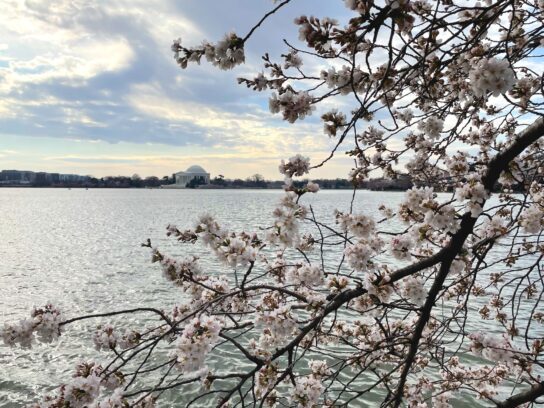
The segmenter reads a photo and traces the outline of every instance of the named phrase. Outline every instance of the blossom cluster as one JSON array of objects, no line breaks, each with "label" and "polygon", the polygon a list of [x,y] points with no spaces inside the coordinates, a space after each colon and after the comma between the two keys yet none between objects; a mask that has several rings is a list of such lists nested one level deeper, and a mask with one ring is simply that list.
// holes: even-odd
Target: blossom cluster
[{"label": "blossom cluster", "polygon": [[201,47],[187,49],[181,45],[181,39],[175,40],[171,48],[174,53],[174,57],[176,61],[181,68],[186,68],[189,62],[195,62],[199,64],[203,55],[209,63],[224,70],[229,70],[236,66],[245,62],[244,45],[243,40],[234,33],[227,33],[223,39],[215,44],[204,42]]},{"label": "blossom cluster", "polygon": [[290,158],[286,163],[283,159],[279,167],[280,173],[285,175],[286,177],[291,178],[295,176],[302,176],[308,173],[310,168],[310,162],[308,157],[305,157],[299,154],[298,154]]},{"label": "blossom cluster", "polygon": [[539,84],[539,79],[531,75],[528,75],[517,80],[514,87],[509,92],[514,98],[519,99],[519,103],[522,108],[527,108],[532,96],[537,92]]},{"label": "blossom cluster", "polygon": [[202,315],[193,319],[183,327],[183,333],[178,339],[175,344],[175,355],[178,366],[184,373],[188,373],[199,372],[205,370],[204,364],[207,356],[219,340],[220,331],[223,325],[222,320],[214,316]]},{"label": "blossom cluster", "polygon": [[336,136],[338,131],[344,129],[346,125],[346,116],[342,113],[335,109],[334,109],[322,115],[322,119],[324,122],[324,133],[332,137]]},{"label": "blossom cluster", "polygon": [[454,154],[446,158],[446,162],[449,173],[453,176],[458,176],[456,177],[464,176],[468,173],[469,169],[469,165],[468,161],[469,155],[465,152],[458,151]]},{"label": "blossom cluster", "polygon": [[[183,234],[189,236],[193,241],[193,236],[200,240],[206,245],[210,247],[219,260],[230,266],[235,267],[239,265],[244,266],[255,261],[258,253],[261,242],[257,234],[243,232],[238,234],[230,232],[220,227],[213,217],[208,214],[201,215],[196,223],[194,230],[185,231]],[[158,256],[156,249],[152,259],[160,261],[165,277],[169,280],[175,283],[180,284],[201,274],[201,270],[196,257],[192,256],[182,258],[177,260],[163,255]],[[177,230],[174,226],[169,226],[169,231]]]},{"label": "blossom cluster", "polygon": [[311,181],[308,181],[305,187],[305,190],[308,192],[313,193],[317,193],[319,190],[320,189],[319,184],[316,183]]},{"label": "blossom cluster", "polygon": [[309,287],[321,285],[324,283],[324,276],[322,268],[318,266],[314,265],[303,265],[289,268],[286,274],[286,281],[291,284],[298,285],[309,286]]},{"label": "blossom cluster", "polygon": [[434,205],[434,192],[432,187],[414,187],[405,192],[404,199],[400,206],[399,213],[402,219],[406,222],[413,220],[420,221],[423,215],[432,209]]},{"label": "blossom cluster", "polygon": [[117,344],[117,337],[115,334],[113,326],[107,323],[106,325],[98,327],[93,336],[93,341],[97,350],[106,349],[114,349]]},{"label": "blossom cluster", "polygon": [[402,281],[403,285],[402,289],[402,293],[403,297],[407,299],[413,303],[418,306],[422,306],[425,302],[427,296],[427,292],[421,279],[416,277],[410,276]]},{"label": "blossom cluster", "polygon": [[292,67],[297,69],[302,67],[303,63],[303,61],[298,52],[294,51],[288,53],[283,56],[285,61],[284,66],[285,69],[288,69]]},{"label": "blossom cluster", "polygon": [[201,269],[198,263],[198,258],[191,256],[176,259],[163,255],[157,249],[153,249],[152,261],[159,261],[164,276],[167,280],[172,282],[177,285],[182,285],[187,280],[201,273]]},{"label": "blossom cluster", "polygon": [[470,349],[477,354],[491,361],[495,361],[505,363],[512,363],[515,355],[515,351],[506,336],[498,337],[495,335],[483,333],[473,333],[469,335],[471,342]]},{"label": "blossom cluster", "polygon": [[368,238],[375,233],[375,224],[374,220],[370,217],[363,214],[344,214],[337,211],[336,216],[337,223],[341,226],[343,231],[348,231],[358,238]]},{"label": "blossom cluster", "polygon": [[301,91],[297,93],[289,89],[279,94],[273,93],[269,101],[269,108],[272,113],[282,113],[284,119],[293,124],[298,119],[304,119],[305,117],[310,115],[315,108],[312,104],[313,100],[309,93],[304,91]]},{"label": "blossom cluster", "polygon": [[0,331],[0,336],[6,345],[12,346],[19,344],[21,347],[30,348],[36,335],[40,341],[48,343],[57,339],[61,333],[61,324],[64,320],[61,311],[53,305],[49,303],[42,308],[33,308],[30,314],[30,318],[20,320],[18,323],[9,324],[5,323],[3,328]]},{"label": "blossom cluster", "polygon": [[440,203],[436,198],[433,187],[414,187],[406,192],[404,198],[399,207],[398,214],[399,218],[410,226],[409,230],[402,234],[395,235],[390,241],[390,249],[393,256],[398,259],[405,260],[410,259],[412,250],[418,249],[425,240],[427,238],[433,237],[440,240],[445,239],[447,235],[458,231],[459,227],[459,222],[456,208],[450,203]]},{"label": "blossom cluster", "polygon": [[494,96],[498,96],[502,93],[505,93],[512,89],[516,81],[514,72],[506,59],[500,60],[493,58],[486,59],[484,58],[474,64],[469,74],[469,81],[473,92],[476,97],[486,97],[489,91]]},{"label": "blossom cluster", "polygon": [[408,108],[405,109],[400,111],[395,111],[395,116],[406,124],[409,125],[411,122],[414,116],[412,109]]},{"label": "blossom cluster", "polygon": [[265,406],[270,407],[275,407],[276,393],[273,389],[276,383],[278,376],[278,368],[277,364],[271,363],[273,364],[268,364],[259,370],[256,383],[255,390],[256,395],[260,398],[264,397],[265,394],[269,394],[269,396],[265,402]]},{"label": "blossom cluster", "polygon": [[403,260],[407,260],[411,258],[411,250],[415,245],[414,239],[411,234],[401,234],[403,235],[398,235],[392,238],[390,242],[390,249],[392,254],[396,259]]},{"label": "blossom cluster", "polygon": [[297,325],[295,320],[296,316],[289,306],[284,305],[278,306],[270,311],[264,308],[258,308],[256,323],[263,328],[262,332],[257,345],[260,349],[267,351],[272,350],[283,344],[285,340],[289,338],[297,329]]},{"label": "blossom cluster", "polygon": [[527,233],[534,234],[541,232],[544,228],[544,186],[535,182],[530,186],[530,193],[533,201],[522,211],[520,224]]},{"label": "blossom cluster", "polygon": [[424,121],[419,122],[418,127],[421,132],[427,136],[432,139],[436,139],[440,136],[440,132],[443,130],[444,122],[442,119],[435,117],[430,117]]},{"label": "blossom cluster", "polygon": [[508,229],[506,225],[506,220],[498,214],[496,214],[489,218],[484,221],[480,228],[483,236],[487,238],[496,238],[501,236],[507,233]]},{"label": "blossom cluster", "polygon": [[375,252],[371,245],[364,241],[360,241],[353,245],[348,245],[344,251],[344,254],[350,267],[357,271],[368,271],[374,269],[375,265],[373,259]]},{"label": "blossom cluster", "polygon": [[498,388],[508,377],[511,373],[511,369],[500,360],[494,360],[491,366],[486,365],[482,366],[465,365],[461,363],[458,356],[452,356],[448,361],[445,368],[441,372],[441,376],[444,382],[442,391],[447,393],[461,389],[465,383],[477,390],[480,398],[484,398],[495,397],[498,393]]},{"label": "blossom cluster", "polygon": [[331,373],[325,361],[321,361],[309,360],[308,365],[311,370],[311,374],[303,377],[299,377],[293,390],[292,397],[293,402],[296,402],[300,408],[311,408],[317,406],[320,398],[324,392],[323,378]]},{"label": "blossom cluster", "polygon": [[374,126],[369,126],[362,134],[358,135],[358,139],[364,144],[369,145],[369,146],[377,143],[380,143],[385,134],[385,132],[379,129]]},{"label": "blossom cluster", "polygon": [[259,240],[255,233],[251,235],[245,234],[241,234],[239,235],[225,238],[221,244],[217,248],[217,252],[220,258],[227,264],[233,267],[239,265],[244,266],[254,262],[257,256],[258,251],[257,247]]},{"label": "blossom cluster", "polygon": [[294,20],[295,24],[299,26],[299,37],[300,41],[305,41],[308,45],[316,50],[319,54],[326,55],[333,53],[332,44],[330,40],[330,32],[339,24],[336,19],[325,17],[321,19],[314,17],[300,16]]},{"label": "blossom cluster", "polygon": [[455,233],[459,228],[459,224],[456,218],[457,213],[455,209],[452,205],[448,204],[438,205],[433,211],[427,211],[425,214],[424,222],[434,229],[440,231],[447,233]]},{"label": "blossom cluster", "polygon": [[325,82],[329,89],[338,89],[341,95],[346,95],[354,91],[358,92],[363,91],[368,82],[368,74],[364,73],[359,67],[353,69],[347,66],[343,66],[342,68],[337,70],[335,67],[332,67],[325,71],[326,70],[321,71],[320,76]]},{"label": "blossom cluster", "polygon": [[468,208],[473,218],[477,218],[483,211],[483,204],[489,197],[489,193],[481,182],[479,176],[472,173],[465,183],[456,189],[455,194],[456,199],[460,201],[469,200],[468,204]]},{"label": "blossom cluster", "polygon": [[340,226],[343,231],[352,233],[358,240],[354,243],[347,245],[344,251],[344,255],[350,267],[357,271],[364,272],[368,272],[375,269],[376,265],[374,258],[383,248],[384,242],[377,233],[375,235],[375,221],[370,217],[363,214],[346,214],[336,211],[336,221]]},{"label": "blossom cluster", "polygon": [[120,336],[113,326],[109,324],[98,326],[93,335],[93,342],[97,350],[105,350],[114,349],[118,346],[122,349],[127,349],[138,344],[141,338],[141,334],[137,331],[133,330],[128,330]]},{"label": "blossom cluster", "polygon": [[105,375],[104,369],[100,365],[93,362],[77,364],[75,370],[72,380],[58,389],[56,395],[46,396],[41,402],[30,405],[33,408],[50,408],[62,406],[67,406],[75,408],[117,408],[129,406],[134,406],[140,408],[152,408],[155,404],[149,404],[145,405],[135,401],[129,402],[124,396],[123,386],[125,382],[125,377],[121,372],[117,371]]},{"label": "blossom cluster", "polygon": [[285,196],[281,200],[279,206],[275,208],[273,212],[274,220],[274,225],[267,235],[267,240],[273,244],[280,245],[287,247],[295,247],[300,243],[299,220],[304,219],[306,216],[308,211],[305,206],[298,204],[297,195],[291,192],[287,192]]}]

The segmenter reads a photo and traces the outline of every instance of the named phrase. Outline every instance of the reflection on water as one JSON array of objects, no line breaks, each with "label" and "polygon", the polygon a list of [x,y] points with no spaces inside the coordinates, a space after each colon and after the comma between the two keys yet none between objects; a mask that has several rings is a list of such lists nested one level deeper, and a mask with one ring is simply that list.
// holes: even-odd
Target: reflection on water
[{"label": "reflection on water", "polygon": [[[0,323],[16,320],[28,314],[31,307],[50,301],[59,306],[69,316],[130,308],[146,305],[168,309],[183,300],[180,292],[162,279],[159,269],[150,263],[149,250],[139,245],[149,237],[155,246],[173,255],[181,255],[188,249],[165,237],[166,224],[173,223],[182,228],[192,226],[195,217],[204,212],[212,213],[222,225],[234,230],[256,230],[269,224],[273,207],[282,195],[282,191],[248,190],[116,190],[0,189]],[[11,350],[0,344],[0,406],[17,406],[34,400],[70,376],[75,362],[97,356],[90,339],[96,323],[88,321],[71,327],[58,343],[48,346],[38,346],[30,350]],[[348,210],[352,192],[348,191],[324,191],[309,198],[318,218],[333,222],[333,209]],[[355,210],[377,215],[377,208],[382,202],[394,208],[402,198],[402,193],[378,192],[358,192]],[[204,269],[219,268],[200,246],[194,246],[194,254],[200,255]],[[217,367],[228,366],[229,356],[228,351],[210,363]],[[183,401],[184,396],[171,392],[170,400]],[[137,316],[143,323],[148,316]]]}]

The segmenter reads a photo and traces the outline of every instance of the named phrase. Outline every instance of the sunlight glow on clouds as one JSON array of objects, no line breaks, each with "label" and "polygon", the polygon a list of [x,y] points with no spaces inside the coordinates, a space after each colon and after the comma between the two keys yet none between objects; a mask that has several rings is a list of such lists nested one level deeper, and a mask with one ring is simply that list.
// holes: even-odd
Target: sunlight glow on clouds
[{"label": "sunlight glow on clouds", "polygon": [[[291,127],[267,111],[267,93],[258,94],[236,84],[236,77],[243,73],[260,71],[260,49],[248,47],[248,64],[233,72],[220,72],[206,64],[181,72],[173,61],[170,45],[173,39],[182,36],[186,42],[196,44],[205,39],[215,40],[231,29],[243,33],[271,7],[271,0],[232,0],[221,2],[214,0],[115,0],[1,0],[0,8],[0,168],[14,168],[41,171],[63,171],[97,175],[120,174],[165,175],[197,162],[229,177],[245,177],[256,172],[278,179],[277,162],[302,150],[319,160],[325,157],[333,142],[323,135],[317,116]],[[307,10],[309,4],[324,13],[332,7],[331,2],[302,0],[256,34],[255,44],[262,45],[278,55],[283,52],[282,37],[297,37],[292,18]],[[331,165],[329,175],[345,176],[345,167],[340,174]]]}]

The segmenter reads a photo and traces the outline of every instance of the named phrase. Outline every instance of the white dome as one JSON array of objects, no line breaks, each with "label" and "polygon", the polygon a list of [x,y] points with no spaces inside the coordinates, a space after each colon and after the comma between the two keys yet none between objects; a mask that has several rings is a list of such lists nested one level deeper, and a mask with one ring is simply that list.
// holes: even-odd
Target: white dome
[{"label": "white dome", "polygon": [[198,165],[192,165],[184,172],[188,173],[192,173],[205,174],[207,173],[205,169]]}]

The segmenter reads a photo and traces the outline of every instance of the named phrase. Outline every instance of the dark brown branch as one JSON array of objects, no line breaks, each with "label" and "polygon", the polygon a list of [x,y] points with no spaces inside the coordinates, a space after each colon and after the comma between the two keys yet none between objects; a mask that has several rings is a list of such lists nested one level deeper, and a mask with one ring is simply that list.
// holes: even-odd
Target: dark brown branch
[{"label": "dark brown branch", "polygon": [[254,26],[253,27],[243,39],[242,42],[245,43],[251,36],[255,31],[258,28],[263,24],[265,20],[273,14],[275,13],[281,8],[290,2],[292,0],[284,0],[284,1],[263,16],[259,22]]},{"label": "dark brown branch", "polygon": [[[437,297],[449,272],[451,263],[461,250],[466,239],[472,232],[477,219],[472,217],[470,212],[466,212],[462,218],[460,230],[454,234],[449,244],[441,252],[442,256],[440,269],[428,295],[412,337],[408,354],[394,395],[391,401],[395,408],[400,407],[405,383],[418,350],[420,340],[424,329],[429,319]],[[509,148],[496,156],[490,161],[487,171],[482,180],[483,184],[487,191],[490,191],[502,172],[508,167],[509,163],[529,146],[544,135],[544,117],[540,117],[522,132]]]},{"label": "dark brown branch", "polygon": [[102,317],[106,317],[123,314],[127,314],[139,312],[152,312],[158,315],[172,327],[173,325],[172,321],[161,311],[157,309],[153,308],[143,307],[145,308],[138,308],[118,311],[96,314],[81,316],[66,320],[60,323],[59,326],[66,325],[78,321],[86,319]]},{"label": "dark brown branch", "polygon": [[497,408],[511,408],[519,406],[526,403],[535,401],[538,397],[544,396],[544,382],[541,382],[535,385],[534,385],[528,390],[514,395],[501,402],[496,402]]}]

